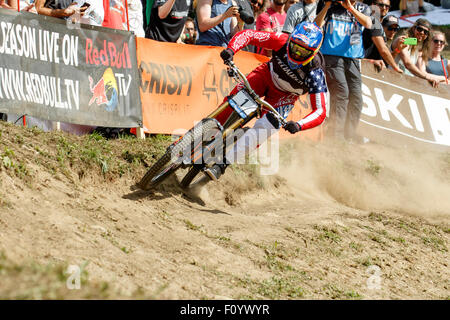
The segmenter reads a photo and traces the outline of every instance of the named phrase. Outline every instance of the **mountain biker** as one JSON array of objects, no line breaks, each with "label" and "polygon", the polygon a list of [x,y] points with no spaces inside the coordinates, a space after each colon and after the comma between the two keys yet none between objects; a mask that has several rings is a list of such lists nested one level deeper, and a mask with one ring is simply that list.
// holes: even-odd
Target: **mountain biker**
[{"label": "mountain biker", "polygon": [[[322,30],[314,23],[308,22],[303,22],[296,26],[291,34],[249,30],[244,30],[236,34],[229,43],[227,48],[221,52],[221,58],[226,62],[232,60],[235,53],[249,44],[273,50],[273,55],[271,60],[259,66],[248,75],[247,79],[255,93],[262,97],[276,109],[285,120],[299,96],[308,93],[310,98],[312,112],[305,116],[299,121],[289,121],[284,128],[292,134],[318,126],[323,122],[326,116],[326,99],[327,87],[325,79],[323,56],[319,52],[323,38]],[[232,150],[228,151],[222,164],[216,164],[204,171],[212,180],[216,180],[222,175],[229,164],[236,162],[237,158],[242,158],[280,128],[279,121],[270,113],[266,113],[257,120],[252,128],[246,131],[244,135],[237,140]],[[216,119],[222,124],[233,111],[230,107]],[[231,91],[230,96],[236,94],[244,85],[240,83]]]}]

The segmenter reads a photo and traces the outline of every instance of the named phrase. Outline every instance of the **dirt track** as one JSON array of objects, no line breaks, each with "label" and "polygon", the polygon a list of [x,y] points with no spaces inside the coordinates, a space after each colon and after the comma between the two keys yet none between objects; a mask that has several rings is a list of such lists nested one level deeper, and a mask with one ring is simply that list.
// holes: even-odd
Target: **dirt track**
[{"label": "dirt track", "polygon": [[[0,260],[3,271],[0,275],[0,298],[91,298],[227,299],[448,299],[450,295],[449,271],[450,157],[448,153],[425,153],[408,149],[397,149],[375,144],[363,146],[300,142],[282,144],[282,169],[274,176],[260,176],[258,167],[230,169],[218,183],[208,185],[201,193],[202,204],[185,197],[176,186],[173,179],[151,194],[131,189],[136,177],[128,174],[116,179],[108,179],[91,169],[70,165],[64,175],[43,162],[37,163],[38,153],[31,147],[38,144],[44,150],[45,144],[42,133],[15,145],[13,139],[17,129],[2,127],[2,158],[4,163],[5,148],[16,151],[9,158],[27,167],[24,177],[4,164],[0,173],[0,250],[6,257]],[[58,278],[67,265],[81,265],[87,261],[81,290],[66,290],[64,278]],[[32,261],[40,266],[55,265],[61,269],[33,268]],[[58,154],[49,145],[48,154]]]}]

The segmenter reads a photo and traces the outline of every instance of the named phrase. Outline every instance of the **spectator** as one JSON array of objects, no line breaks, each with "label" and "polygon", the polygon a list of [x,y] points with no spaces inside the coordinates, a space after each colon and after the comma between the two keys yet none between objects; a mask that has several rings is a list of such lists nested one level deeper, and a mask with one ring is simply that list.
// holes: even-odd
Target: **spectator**
[{"label": "spectator", "polygon": [[191,7],[191,0],[155,0],[151,14],[151,19],[147,27],[146,33],[146,37],[155,40],[166,42],[177,42],[184,28],[184,25]]},{"label": "spectator", "polygon": [[[438,86],[439,81],[436,76],[428,74],[420,70],[417,66],[418,57],[422,54],[428,56],[429,54],[431,38],[430,39],[429,34],[432,29],[430,22],[426,19],[420,18],[414,24],[414,25],[407,30],[406,34],[395,39],[392,45],[399,54],[394,58],[396,62],[406,75],[416,76],[426,80],[434,87]],[[404,45],[404,41],[406,37],[417,38],[417,45]]]},{"label": "spectator", "polygon": [[102,26],[105,27],[122,30],[127,30],[126,11],[125,4],[125,0],[103,0],[104,13],[104,17],[103,21]]},{"label": "spectator", "polygon": [[[249,24],[245,23],[244,24],[243,30],[244,29],[256,30],[256,22],[257,18],[261,13],[265,11],[264,6],[266,2],[265,0],[241,0],[244,1],[248,1],[246,2],[250,4],[250,9],[254,18],[254,22]],[[253,45],[248,44],[247,46],[240,50],[255,53],[257,52],[257,47]]]},{"label": "spectator", "polygon": [[10,9],[14,9],[17,10],[17,0],[0,0],[0,8]]},{"label": "spectator", "polygon": [[146,30],[148,25],[150,21],[151,13],[153,5],[155,0],[141,0],[143,16],[143,29]]},{"label": "spectator", "polygon": [[238,8],[233,0],[198,0],[198,4],[196,9],[199,34],[197,44],[202,45],[206,45],[226,47],[232,37],[239,31],[243,30],[244,23],[240,18]]},{"label": "spectator", "polygon": [[[271,0],[270,6],[265,12],[260,14],[257,19],[256,24],[256,30],[261,31],[277,32],[281,32],[286,18],[286,13],[284,9],[287,0]],[[268,49],[260,48],[258,52],[269,57],[273,56],[272,55],[272,51]]]},{"label": "spectator", "polygon": [[[369,6],[354,0],[346,0],[339,3],[329,1],[325,2],[323,9],[319,12],[315,20],[318,25],[324,27],[324,39],[321,51],[324,55],[326,66],[326,73],[330,96],[330,114],[329,133],[339,139],[345,139],[359,143],[365,142],[363,138],[356,134],[362,108],[362,87],[360,65],[360,60],[364,55],[364,49],[362,43],[362,35],[363,29],[372,27]],[[351,30],[351,33],[342,33],[337,30]]]},{"label": "spectator", "polygon": [[142,4],[140,0],[129,0],[127,1],[128,5],[128,14],[130,31],[134,32],[134,34],[138,37],[145,37],[145,32],[143,28],[144,22]]},{"label": "spectator", "polygon": [[20,0],[19,5],[20,12],[21,11],[23,11],[33,13],[37,13],[35,6],[34,0]]},{"label": "spectator", "polygon": [[83,16],[85,11],[88,8],[86,7],[79,8],[76,4],[71,4],[76,1],[70,0],[35,0],[35,7],[38,14],[55,17],[58,18],[65,19],[72,16],[76,13],[80,13],[81,16]]},{"label": "spectator", "polygon": [[197,32],[195,28],[195,24],[193,19],[190,17],[188,17],[185,23],[183,32],[182,33],[179,39],[178,43],[191,44],[195,44],[197,39]]},{"label": "spectator", "polygon": [[[385,33],[386,37],[386,46],[392,50],[392,43],[396,34],[400,29],[399,25],[399,21],[397,17],[393,15],[388,15],[383,18],[382,23],[383,29]],[[390,53],[393,54],[393,52]]]},{"label": "spectator", "polygon": [[255,20],[256,21],[258,17],[261,13],[265,12],[268,6],[269,5],[268,0],[251,0],[251,3],[254,14]]},{"label": "spectator", "polygon": [[287,1],[284,8],[285,12],[287,13],[290,7],[295,4],[299,2],[299,0],[287,0]]},{"label": "spectator", "polygon": [[317,13],[317,0],[303,0],[291,6],[287,12],[286,19],[283,28],[283,32],[290,34],[296,25],[304,21],[313,22],[316,17]]},{"label": "spectator", "polygon": [[441,54],[444,48],[448,44],[444,33],[440,31],[432,31],[432,37],[431,48],[429,56],[427,57],[423,55],[419,57],[417,65],[420,70],[424,72],[438,76],[439,81],[448,83],[446,77],[448,80],[450,69],[450,65],[448,59],[443,58]]},{"label": "spectator", "polygon": [[89,3],[89,6],[80,20],[81,23],[98,26],[102,26],[104,19],[104,13],[105,15],[104,8],[102,2],[94,0],[81,0],[77,2],[81,5],[85,3]]},{"label": "spectator", "polygon": [[381,22],[388,12],[390,7],[390,0],[374,0],[374,5],[372,5],[372,29],[364,29],[363,34],[363,45],[365,52],[365,58],[372,62],[376,70],[379,72],[386,67],[385,63],[387,63],[396,71],[400,73],[404,73],[398,66],[391,54],[390,50],[386,45],[386,37]]}]

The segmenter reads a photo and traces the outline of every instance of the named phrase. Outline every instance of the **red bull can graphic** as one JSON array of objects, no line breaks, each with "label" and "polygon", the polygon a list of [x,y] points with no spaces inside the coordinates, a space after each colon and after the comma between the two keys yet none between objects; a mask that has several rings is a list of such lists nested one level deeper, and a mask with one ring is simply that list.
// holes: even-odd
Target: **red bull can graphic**
[{"label": "red bull can graphic", "polygon": [[89,76],[89,80],[90,90],[92,94],[92,97],[89,102],[89,107],[95,102],[99,106],[106,105],[105,110],[109,112],[113,111],[117,108],[118,102],[118,88],[116,79],[114,74],[111,68],[107,68],[103,74],[100,80],[94,85],[93,84],[94,82],[91,76]]}]

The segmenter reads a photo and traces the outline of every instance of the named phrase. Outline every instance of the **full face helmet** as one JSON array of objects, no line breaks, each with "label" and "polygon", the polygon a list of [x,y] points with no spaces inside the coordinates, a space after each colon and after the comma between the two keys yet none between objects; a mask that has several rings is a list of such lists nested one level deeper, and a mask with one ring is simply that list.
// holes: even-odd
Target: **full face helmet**
[{"label": "full face helmet", "polygon": [[312,60],[319,50],[321,46],[323,38],[323,34],[321,28],[318,27],[316,23],[306,22],[302,22],[296,26],[291,34],[287,43],[287,58],[289,67],[294,70],[299,68],[307,64]]}]

